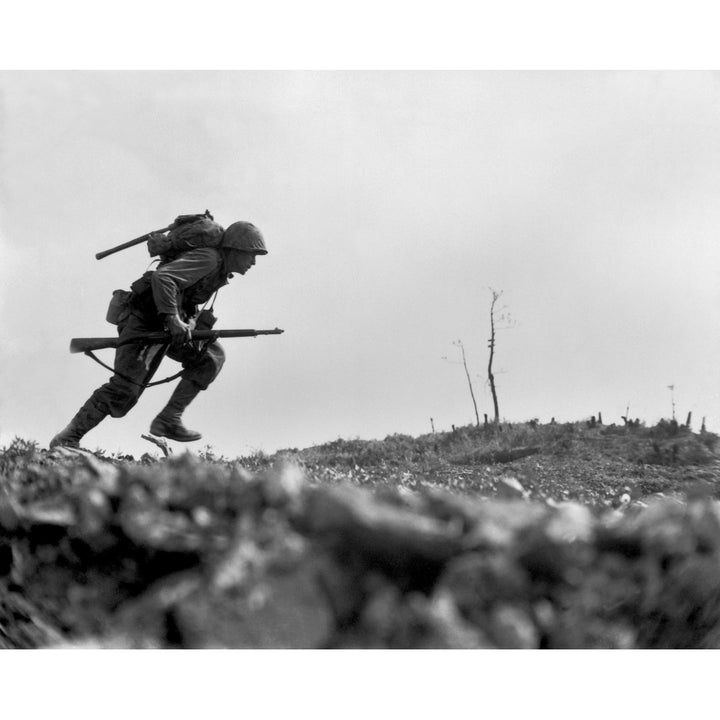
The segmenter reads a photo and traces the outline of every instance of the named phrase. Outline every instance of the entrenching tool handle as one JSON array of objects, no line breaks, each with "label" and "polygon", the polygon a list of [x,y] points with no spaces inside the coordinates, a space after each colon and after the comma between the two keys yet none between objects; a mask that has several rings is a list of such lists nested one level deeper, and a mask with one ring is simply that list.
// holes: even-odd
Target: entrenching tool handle
[{"label": "entrenching tool handle", "polygon": [[136,245],[147,241],[150,235],[154,233],[163,233],[171,229],[172,225],[171,225],[164,228],[150,232],[142,236],[126,242],[104,251],[99,252],[95,255],[96,259],[100,260],[110,255]]}]

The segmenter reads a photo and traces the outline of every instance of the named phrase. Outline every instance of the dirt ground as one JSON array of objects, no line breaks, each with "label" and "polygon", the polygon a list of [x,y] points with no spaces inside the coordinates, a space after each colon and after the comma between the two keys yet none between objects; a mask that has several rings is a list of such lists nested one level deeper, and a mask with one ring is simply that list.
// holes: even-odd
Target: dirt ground
[{"label": "dirt ground", "polygon": [[415,438],[397,434],[379,441],[340,440],[317,447],[235,459],[218,457],[208,448],[196,455],[149,453],[138,459],[43,449],[18,439],[0,451],[0,647],[300,648],[635,648],[717,647],[720,643],[720,470],[716,436],[664,422],[652,428],[604,426],[587,422],[561,425],[526,424],[484,428],[469,427]]}]

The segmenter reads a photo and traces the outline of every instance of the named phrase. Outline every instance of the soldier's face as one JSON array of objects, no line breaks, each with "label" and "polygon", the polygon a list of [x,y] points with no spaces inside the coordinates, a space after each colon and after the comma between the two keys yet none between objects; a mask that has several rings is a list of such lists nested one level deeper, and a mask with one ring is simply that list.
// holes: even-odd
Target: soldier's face
[{"label": "soldier's face", "polygon": [[236,272],[244,275],[251,267],[255,265],[256,259],[254,253],[245,252],[236,250],[233,250],[227,253],[226,266],[228,272]]}]

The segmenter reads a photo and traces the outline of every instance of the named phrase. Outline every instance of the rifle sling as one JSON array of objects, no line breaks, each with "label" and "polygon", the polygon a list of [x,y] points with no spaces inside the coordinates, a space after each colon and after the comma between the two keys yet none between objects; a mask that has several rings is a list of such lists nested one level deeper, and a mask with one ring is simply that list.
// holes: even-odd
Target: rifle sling
[{"label": "rifle sling", "polygon": [[147,388],[175,380],[183,374],[184,369],[177,373],[162,380],[146,383],[140,383],[113,368],[102,361],[90,350],[88,350],[83,353],[92,359],[103,367],[109,370],[114,374],[126,381],[143,388]]}]

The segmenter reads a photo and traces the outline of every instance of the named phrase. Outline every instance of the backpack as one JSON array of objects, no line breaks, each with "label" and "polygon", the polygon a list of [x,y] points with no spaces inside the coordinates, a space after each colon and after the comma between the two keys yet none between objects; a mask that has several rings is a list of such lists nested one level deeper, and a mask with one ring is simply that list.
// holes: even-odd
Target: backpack
[{"label": "backpack", "polygon": [[176,258],[183,252],[188,250],[207,247],[216,248],[220,246],[224,232],[224,228],[216,222],[208,210],[203,214],[179,215],[169,227],[167,235],[153,234],[148,242],[148,250],[151,256],[159,256],[162,262],[166,262]]}]

